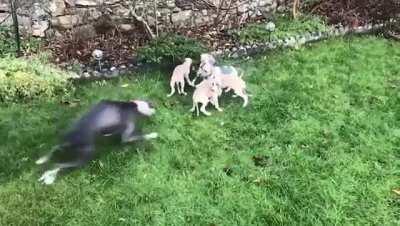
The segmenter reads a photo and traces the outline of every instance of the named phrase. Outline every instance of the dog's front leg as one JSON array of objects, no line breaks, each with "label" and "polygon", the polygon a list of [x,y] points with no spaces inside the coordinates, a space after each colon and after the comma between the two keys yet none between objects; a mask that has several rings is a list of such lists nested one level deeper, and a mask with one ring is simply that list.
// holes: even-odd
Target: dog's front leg
[{"label": "dog's front leg", "polygon": [[211,102],[215,107],[218,111],[222,112],[224,110],[219,107],[218,97],[216,96],[212,98]]},{"label": "dog's front leg", "polygon": [[124,143],[141,140],[146,140],[153,139],[158,137],[158,133],[152,132],[154,133],[144,134],[139,133],[141,132],[135,131],[135,127],[133,123],[129,123],[126,128],[125,130],[122,134],[122,142]]},{"label": "dog's front leg", "polygon": [[125,144],[127,142],[130,142],[142,140],[147,140],[154,139],[158,137],[158,133],[154,132],[147,134],[138,134],[132,135],[128,138],[124,140]]},{"label": "dog's front leg", "polygon": [[190,79],[189,74],[190,72],[186,74],[185,77],[186,80],[189,85],[193,87],[195,86],[194,83],[194,82],[196,78],[192,81]]}]

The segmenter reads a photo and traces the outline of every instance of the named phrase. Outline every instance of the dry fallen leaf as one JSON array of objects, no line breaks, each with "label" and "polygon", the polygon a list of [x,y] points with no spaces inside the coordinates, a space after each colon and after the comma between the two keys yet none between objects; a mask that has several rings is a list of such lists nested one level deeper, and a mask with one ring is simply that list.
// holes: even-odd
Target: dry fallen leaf
[{"label": "dry fallen leaf", "polygon": [[395,193],[395,194],[400,195],[400,188],[396,189],[391,190]]}]

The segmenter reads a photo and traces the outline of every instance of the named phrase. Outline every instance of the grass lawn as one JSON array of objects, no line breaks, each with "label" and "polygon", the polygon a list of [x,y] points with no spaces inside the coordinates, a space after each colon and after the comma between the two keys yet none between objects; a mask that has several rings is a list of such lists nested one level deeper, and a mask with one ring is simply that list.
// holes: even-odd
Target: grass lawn
[{"label": "grass lawn", "polygon": [[[212,111],[213,116],[196,118],[188,112],[191,107],[191,97],[167,98],[169,73],[156,71],[106,82],[89,83],[78,87],[75,97],[81,101],[68,105],[55,102],[34,102],[29,104],[1,105],[0,117],[0,225],[240,225],[400,225],[400,197],[391,191],[400,186],[400,44],[377,38],[352,38],[351,50],[346,40],[332,40],[295,51],[283,51],[245,62],[234,62],[247,72],[246,79],[253,97],[248,108],[241,108],[241,99],[223,98],[221,102],[224,112]],[[101,99],[127,99],[141,97],[152,100],[158,107],[158,113],[149,123],[145,131],[161,133],[159,139],[134,145],[121,145],[114,141],[102,141],[101,155],[86,168],[60,176],[53,186],[42,186],[36,182],[42,171],[33,162],[53,146],[64,129],[90,106]]]}]

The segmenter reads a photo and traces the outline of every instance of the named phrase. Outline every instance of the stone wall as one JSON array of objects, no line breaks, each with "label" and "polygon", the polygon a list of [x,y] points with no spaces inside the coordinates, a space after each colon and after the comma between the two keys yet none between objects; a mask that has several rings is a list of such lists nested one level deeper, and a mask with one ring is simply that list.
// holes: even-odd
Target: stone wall
[{"label": "stone wall", "polygon": [[[66,30],[72,29],[81,30],[84,35],[91,36],[108,29],[111,27],[117,27],[125,32],[133,29],[137,26],[149,25],[151,31],[155,31],[156,26],[161,32],[175,27],[189,27],[215,23],[223,20],[226,22],[242,22],[250,17],[266,15],[276,10],[278,0],[25,0],[23,1],[17,1],[19,5],[18,12],[18,16],[21,28],[26,34],[30,34],[34,36],[44,37],[50,34],[59,34]],[[8,0],[0,0],[0,24],[3,20],[5,24],[12,24]],[[146,22],[143,25],[141,21]]]}]

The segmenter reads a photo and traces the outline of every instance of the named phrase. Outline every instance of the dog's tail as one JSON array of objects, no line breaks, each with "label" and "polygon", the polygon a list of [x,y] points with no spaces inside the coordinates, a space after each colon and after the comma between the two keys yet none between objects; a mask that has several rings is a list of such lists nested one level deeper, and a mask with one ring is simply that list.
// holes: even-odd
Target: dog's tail
[{"label": "dog's tail", "polygon": [[242,78],[243,77],[245,73],[243,69],[239,68],[237,68],[238,72],[239,79],[240,78]]},{"label": "dog's tail", "polygon": [[243,93],[250,97],[253,97],[253,95],[249,93],[247,88],[244,88],[243,91]]}]

